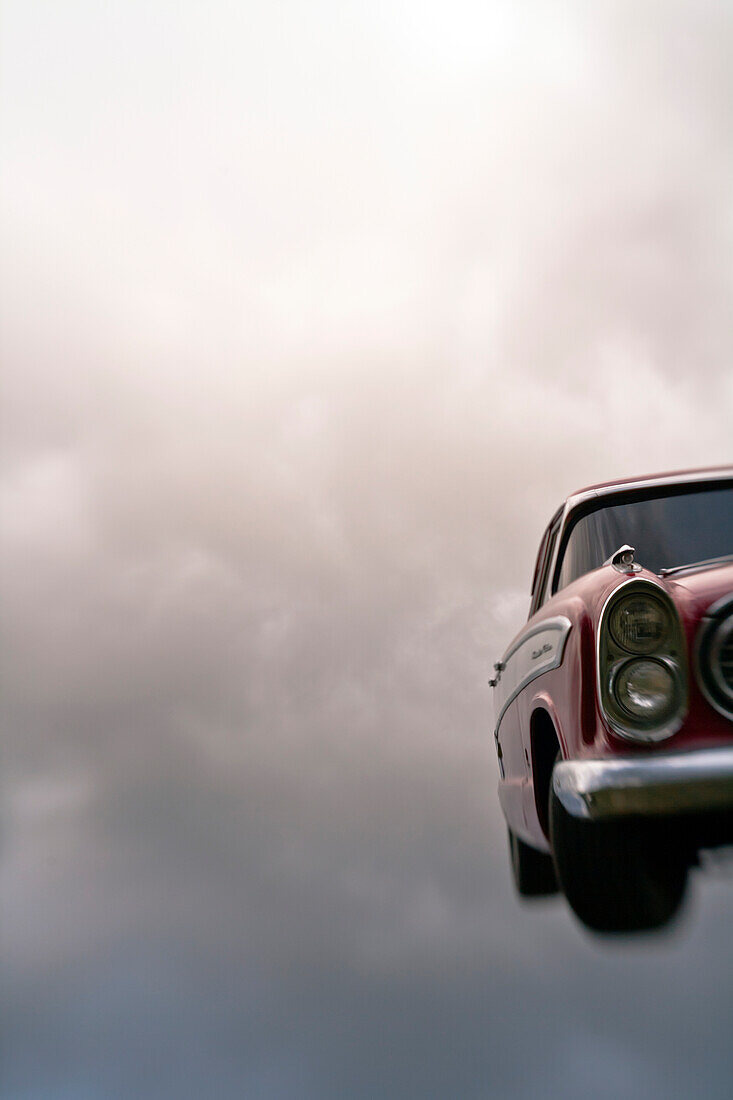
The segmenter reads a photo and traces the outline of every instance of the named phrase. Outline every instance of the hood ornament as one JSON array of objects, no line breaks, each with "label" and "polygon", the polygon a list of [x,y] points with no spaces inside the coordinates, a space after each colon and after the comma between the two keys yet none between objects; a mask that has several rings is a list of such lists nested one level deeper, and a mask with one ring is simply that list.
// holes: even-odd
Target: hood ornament
[{"label": "hood ornament", "polygon": [[642,566],[634,561],[635,548],[627,544],[625,544],[615,551],[603,564],[610,565],[620,573],[635,573],[641,571]]}]

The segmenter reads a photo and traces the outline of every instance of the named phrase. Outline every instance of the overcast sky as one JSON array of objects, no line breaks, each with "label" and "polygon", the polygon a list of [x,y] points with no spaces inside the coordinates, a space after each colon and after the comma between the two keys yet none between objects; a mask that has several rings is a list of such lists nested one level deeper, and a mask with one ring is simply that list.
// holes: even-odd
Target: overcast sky
[{"label": "overcast sky", "polygon": [[732,461],[733,8],[724,2],[469,2],[121,2],[4,0],[0,33],[2,193],[2,746],[0,750],[0,1021],[2,1100],[241,1097],[253,1100],[703,1097],[729,1098],[733,1076],[732,872],[696,874],[689,909],[672,934],[611,945],[584,932],[559,900],[523,908],[512,894],[496,786],[488,671],[526,615],[534,554],[545,522],[569,492],[593,480]]}]

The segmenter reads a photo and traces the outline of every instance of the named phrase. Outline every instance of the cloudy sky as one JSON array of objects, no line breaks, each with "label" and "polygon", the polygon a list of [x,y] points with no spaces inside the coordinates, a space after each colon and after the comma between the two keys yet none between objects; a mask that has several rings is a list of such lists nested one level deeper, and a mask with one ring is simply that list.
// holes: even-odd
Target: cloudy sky
[{"label": "cloudy sky", "polygon": [[728,1098],[733,1077],[732,873],[723,867],[696,874],[689,908],[673,933],[619,944],[591,938],[558,901],[522,908],[511,891],[496,785],[488,670],[525,616],[534,554],[543,527],[566,493],[594,480],[732,460],[733,6],[720,0],[617,2],[197,2],[4,0],[1,33],[2,279],[2,731],[0,795],[0,1094],[9,1100],[238,1097],[257,1100],[689,1097]]}]

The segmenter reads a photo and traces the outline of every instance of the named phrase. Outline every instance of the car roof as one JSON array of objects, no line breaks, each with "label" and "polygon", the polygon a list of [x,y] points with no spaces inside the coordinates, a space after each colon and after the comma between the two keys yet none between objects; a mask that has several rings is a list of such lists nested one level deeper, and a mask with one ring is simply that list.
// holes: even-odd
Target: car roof
[{"label": "car roof", "polygon": [[706,482],[720,479],[733,478],[733,466],[717,466],[675,471],[632,478],[626,478],[590,485],[576,491],[566,499],[564,511],[566,515],[578,505],[594,497],[604,496],[608,494],[648,488],[661,487],[698,481]]}]

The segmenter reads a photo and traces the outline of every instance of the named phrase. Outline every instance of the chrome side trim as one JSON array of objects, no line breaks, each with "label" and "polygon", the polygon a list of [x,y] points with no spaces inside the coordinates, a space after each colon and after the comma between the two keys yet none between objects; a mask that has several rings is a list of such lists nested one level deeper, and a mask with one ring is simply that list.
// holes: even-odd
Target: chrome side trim
[{"label": "chrome side trim", "polygon": [[569,761],[558,763],[553,772],[553,790],[565,809],[574,817],[587,820],[600,820],[632,815],[660,815],[678,812],[733,809],[733,745],[727,747],[632,757]]},{"label": "chrome side trim", "polygon": [[500,704],[495,725],[495,735],[497,739],[500,724],[507,709],[523,689],[536,678],[557,667],[562,663],[567,638],[572,626],[570,619],[563,615],[545,619],[529,628],[521,635],[502,659],[503,671],[497,688],[504,692],[504,698]]}]

